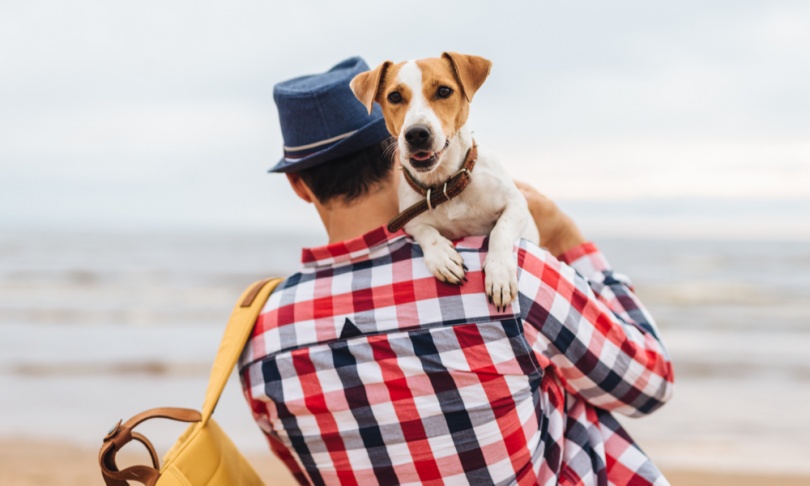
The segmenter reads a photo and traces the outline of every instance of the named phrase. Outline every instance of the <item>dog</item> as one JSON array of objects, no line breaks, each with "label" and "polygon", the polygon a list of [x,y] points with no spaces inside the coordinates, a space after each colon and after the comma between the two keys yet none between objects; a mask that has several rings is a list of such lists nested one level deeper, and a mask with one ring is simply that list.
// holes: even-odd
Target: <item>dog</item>
[{"label": "dog", "polygon": [[[428,188],[427,199],[431,198],[431,192],[447,191],[447,182],[463,171],[469,155],[477,152],[467,120],[472,99],[489,75],[492,63],[485,58],[445,51],[441,57],[407,61],[395,64],[387,60],[372,70],[357,75],[349,84],[353,92],[371,113],[374,102],[381,106],[387,129],[395,139],[403,173],[398,192],[401,211],[426,199],[418,188]],[[479,153],[472,172],[468,171],[469,182],[456,197],[435,207],[428,202],[426,211],[408,222],[403,228],[422,248],[426,265],[436,278],[449,284],[462,284],[466,279],[464,262],[450,241],[466,236],[489,234],[489,249],[484,263],[485,287],[489,299],[499,310],[504,309],[517,298],[517,265],[513,253],[514,242],[521,237],[539,245],[539,234],[525,200],[503,166],[492,155]]]}]

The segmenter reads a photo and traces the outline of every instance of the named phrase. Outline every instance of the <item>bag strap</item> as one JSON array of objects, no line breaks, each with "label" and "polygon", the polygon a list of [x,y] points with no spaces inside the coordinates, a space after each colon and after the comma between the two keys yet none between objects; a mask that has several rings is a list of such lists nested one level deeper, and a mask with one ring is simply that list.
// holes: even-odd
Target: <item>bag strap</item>
[{"label": "bag strap", "polygon": [[269,296],[282,279],[276,278],[269,278],[255,283],[244,292],[235,307],[231,315],[221,342],[211,371],[207,390],[201,412],[203,426],[207,423],[215,408],[231,373],[235,366],[247,341],[252,332],[254,324]]},{"label": "bag strap", "polygon": [[[202,422],[201,427],[205,425],[213,412],[231,373],[251,333],[255,322],[268,297],[282,280],[270,278],[254,283],[240,297],[230,317],[211,371],[202,413],[192,409],[176,408],[156,408],[139,413],[125,422],[119,421],[108,433],[103,442],[98,458],[103,478],[107,486],[128,486],[127,480],[139,482],[147,486],[154,486],[160,476],[160,468],[158,456],[150,441],[144,436],[132,430],[139,424],[152,418],[165,418],[183,422]],[[153,467],[138,465],[119,470],[116,464],[116,453],[132,440],[140,441],[148,450]]]}]

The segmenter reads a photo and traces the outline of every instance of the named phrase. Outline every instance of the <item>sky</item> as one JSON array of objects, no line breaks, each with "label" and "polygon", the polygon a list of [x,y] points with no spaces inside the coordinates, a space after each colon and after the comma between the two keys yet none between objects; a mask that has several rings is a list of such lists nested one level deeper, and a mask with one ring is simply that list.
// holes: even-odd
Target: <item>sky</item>
[{"label": "sky", "polygon": [[810,238],[810,148],[810,2],[802,0],[630,1],[389,2],[263,1],[141,1],[137,2],[4,0],[0,5],[0,230],[148,230],[185,229],[309,231],[319,225],[314,210],[296,199],[283,176],[265,173],[280,158],[282,144],[272,93],[273,84],[291,77],[325,71],[344,58],[361,54],[372,67],[383,61],[437,56],[446,50],[482,55],[494,61],[492,73],[472,103],[470,122],[478,142],[497,154],[514,176],[533,183],[594,231],[607,233]]}]

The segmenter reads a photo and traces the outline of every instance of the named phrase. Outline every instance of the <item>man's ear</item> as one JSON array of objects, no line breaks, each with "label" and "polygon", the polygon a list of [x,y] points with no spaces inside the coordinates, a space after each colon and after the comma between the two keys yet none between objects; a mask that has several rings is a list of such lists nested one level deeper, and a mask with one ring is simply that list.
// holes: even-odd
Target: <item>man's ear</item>
[{"label": "man's ear", "polygon": [[473,96],[482,85],[489,75],[492,64],[492,62],[482,57],[451,52],[443,52],[442,58],[447,59],[450,63],[458,80],[462,87],[465,97],[468,102],[472,101]]},{"label": "man's ear", "polygon": [[384,78],[385,72],[392,63],[391,61],[385,61],[374,69],[360,74],[354,77],[350,83],[350,87],[355,95],[366,107],[370,115],[371,114],[374,102],[377,98],[378,93],[380,88],[380,84]]},{"label": "man's ear", "polygon": [[312,203],[315,198],[313,193],[305,183],[298,173],[294,172],[289,172],[284,175],[286,175],[295,193],[303,200],[308,203]]}]

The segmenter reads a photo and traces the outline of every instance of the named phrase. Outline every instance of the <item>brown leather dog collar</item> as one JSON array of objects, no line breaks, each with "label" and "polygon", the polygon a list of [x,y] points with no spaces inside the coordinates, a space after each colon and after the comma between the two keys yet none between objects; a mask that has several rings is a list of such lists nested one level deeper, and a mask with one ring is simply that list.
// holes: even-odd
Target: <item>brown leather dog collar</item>
[{"label": "brown leather dog collar", "polygon": [[461,168],[442,185],[426,187],[419,183],[409,171],[403,167],[405,179],[416,192],[424,196],[423,200],[410,206],[399,214],[388,223],[388,232],[395,232],[401,229],[409,222],[423,213],[460,195],[468,185],[471,180],[471,174],[477,160],[477,146],[473,140],[473,144],[465,156],[465,161]]}]

